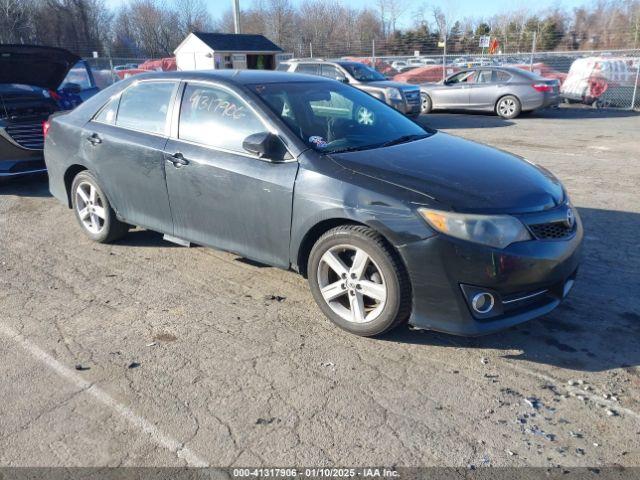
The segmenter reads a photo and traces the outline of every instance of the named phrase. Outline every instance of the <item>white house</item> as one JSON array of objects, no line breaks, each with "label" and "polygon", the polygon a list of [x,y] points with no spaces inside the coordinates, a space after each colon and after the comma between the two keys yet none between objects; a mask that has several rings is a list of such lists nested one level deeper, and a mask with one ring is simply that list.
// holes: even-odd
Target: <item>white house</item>
[{"label": "white house", "polygon": [[174,51],[178,70],[238,69],[262,69],[273,70],[281,60],[289,56],[282,53],[282,49],[262,35],[246,34],[232,34],[193,32],[188,35],[178,46]]}]

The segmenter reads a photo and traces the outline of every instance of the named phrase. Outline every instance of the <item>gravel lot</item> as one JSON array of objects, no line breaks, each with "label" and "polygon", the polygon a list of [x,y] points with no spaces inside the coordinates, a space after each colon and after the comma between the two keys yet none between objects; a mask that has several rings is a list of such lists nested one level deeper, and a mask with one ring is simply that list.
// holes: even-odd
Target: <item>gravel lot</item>
[{"label": "gravel lot", "polygon": [[15,181],[0,187],[0,363],[3,375],[0,391],[0,466],[81,466],[278,465],[519,466],[640,465],[640,115],[561,108],[508,121],[485,115],[433,114],[423,119],[426,124],[526,156],[552,170],[566,185],[586,224],[585,257],[570,299],[548,317],[496,335],[474,339],[401,329],[381,339],[358,338],[333,327],[316,307],[304,279],[292,273],[252,264],[229,254],[204,248],[183,248],[164,242],[158,234],[137,229],[117,245],[97,245],[83,237],[71,212],[49,196],[45,178]]}]

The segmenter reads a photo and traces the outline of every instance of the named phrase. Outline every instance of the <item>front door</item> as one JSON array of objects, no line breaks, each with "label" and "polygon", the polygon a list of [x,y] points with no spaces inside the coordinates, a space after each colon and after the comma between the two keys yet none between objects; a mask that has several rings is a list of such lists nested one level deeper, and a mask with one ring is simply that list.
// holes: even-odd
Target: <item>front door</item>
[{"label": "front door", "polygon": [[172,233],[172,221],[165,179],[164,163],[164,149],[168,136],[168,111],[178,84],[170,81],[146,81],[132,85],[119,96],[111,100],[83,130],[82,153],[89,162],[116,213],[129,223],[165,233]]},{"label": "front door", "polygon": [[469,100],[469,88],[473,80],[474,71],[464,71],[447,78],[443,85],[434,91],[435,94],[432,99],[434,107],[441,108],[463,108],[468,106]]},{"label": "front door", "polygon": [[283,267],[289,267],[289,246],[293,191],[298,165],[294,158],[259,159],[242,149],[242,141],[251,134],[268,131],[267,127],[253,110],[235,93],[223,87],[200,83],[187,83],[182,96],[177,130],[168,142],[165,151],[166,178],[174,222],[174,235],[197,244],[207,245],[229,251],[260,262]]}]

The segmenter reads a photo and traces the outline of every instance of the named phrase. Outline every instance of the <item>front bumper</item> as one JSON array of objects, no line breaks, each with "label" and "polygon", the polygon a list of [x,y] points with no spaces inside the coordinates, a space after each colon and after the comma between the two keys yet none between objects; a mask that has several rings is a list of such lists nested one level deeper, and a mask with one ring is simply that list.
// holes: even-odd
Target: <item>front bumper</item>
[{"label": "front bumper", "polygon": [[419,101],[416,103],[405,100],[395,100],[387,99],[387,103],[392,107],[404,114],[408,116],[416,116],[420,114],[421,110],[421,106]]},{"label": "front bumper", "polygon": [[[559,240],[534,240],[516,243],[502,250],[484,246],[439,235],[400,247],[400,252],[408,268],[413,290],[413,308],[409,323],[415,327],[466,336],[483,335],[504,329],[549,313],[560,304],[573,285],[579,264],[583,232],[579,218],[574,233],[570,238]],[[497,303],[490,316],[484,316],[473,311],[470,296],[475,291],[490,291],[494,296]]]}]

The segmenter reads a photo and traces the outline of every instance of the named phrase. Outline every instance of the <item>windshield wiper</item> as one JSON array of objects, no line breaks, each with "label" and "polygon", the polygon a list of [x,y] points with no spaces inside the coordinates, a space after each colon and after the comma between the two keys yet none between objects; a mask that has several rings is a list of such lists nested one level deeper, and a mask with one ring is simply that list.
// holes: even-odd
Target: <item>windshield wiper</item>
[{"label": "windshield wiper", "polygon": [[388,141],[381,144],[380,147],[385,147],[399,144],[406,143],[424,138],[428,137],[428,134],[413,134],[411,135],[405,135],[397,138],[393,140]]},{"label": "windshield wiper", "polygon": [[352,146],[324,152],[323,153],[331,154],[334,153],[340,153],[356,151],[364,150],[378,147],[380,145],[374,144],[372,145],[356,146]]}]

